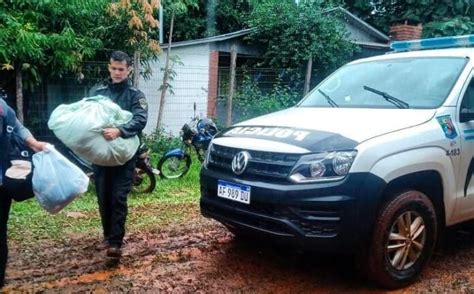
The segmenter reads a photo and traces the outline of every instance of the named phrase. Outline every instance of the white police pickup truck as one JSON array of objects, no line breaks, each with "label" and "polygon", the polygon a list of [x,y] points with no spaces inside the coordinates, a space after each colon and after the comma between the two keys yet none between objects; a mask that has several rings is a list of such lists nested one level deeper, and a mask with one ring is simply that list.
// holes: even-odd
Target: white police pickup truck
[{"label": "white police pickup truck", "polygon": [[393,52],[380,56],[357,60],[342,67],[327,78],[294,107],[237,124],[221,132],[211,143],[201,173],[201,210],[203,215],[218,220],[236,234],[256,233],[291,241],[312,250],[354,253],[362,269],[375,282],[384,287],[401,287],[414,281],[430,258],[443,227],[474,219],[474,54],[474,48],[437,49],[443,47],[474,44],[474,35],[392,43]]}]

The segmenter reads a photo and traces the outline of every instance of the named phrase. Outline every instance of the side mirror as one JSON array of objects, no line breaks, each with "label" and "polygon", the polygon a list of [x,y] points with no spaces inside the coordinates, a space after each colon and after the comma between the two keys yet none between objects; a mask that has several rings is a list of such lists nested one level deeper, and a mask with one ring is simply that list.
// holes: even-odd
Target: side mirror
[{"label": "side mirror", "polygon": [[462,123],[472,121],[474,120],[474,109],[464,108],[462,108],[460,114],[460,122]]}]

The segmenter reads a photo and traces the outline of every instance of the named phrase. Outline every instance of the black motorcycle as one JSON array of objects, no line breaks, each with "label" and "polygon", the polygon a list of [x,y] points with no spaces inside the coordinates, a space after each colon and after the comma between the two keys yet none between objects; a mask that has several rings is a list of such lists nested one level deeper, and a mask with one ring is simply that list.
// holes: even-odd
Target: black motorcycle
[{"label": "black motorcycle", "polygon": [[[137,152],[136,161],[136,167],[134,173],[132,191],[139,193],[152,193],[156,186],[156,176],[154,176],[160,172],[152,167],[150,161],[149,150],[146,146],[142,144],[139,148]],[[77,155],[70,149],[66,148],[66,151],[62,153],[67,155],[64,155],[79,167],[93,180],[93,169],[91,163],[83,159]]]}]

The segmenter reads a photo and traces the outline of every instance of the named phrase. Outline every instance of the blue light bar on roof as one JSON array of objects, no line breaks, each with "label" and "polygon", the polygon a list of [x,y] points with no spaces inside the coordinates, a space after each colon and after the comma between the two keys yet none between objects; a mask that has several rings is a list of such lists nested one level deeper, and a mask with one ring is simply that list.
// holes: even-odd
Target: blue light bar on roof
[{"label": "blue light bar on roof", "polygon": [[418,40],[404,41],[395,41],[390,44],[390,48],[395,51],[401,52],[402,51],[407,51],[427,49],[435,49],[455,47],[463,47],[470,46],[474,45],[474,35],[465,35],[461,36],[457,36],[443,37],[423,39]]}]

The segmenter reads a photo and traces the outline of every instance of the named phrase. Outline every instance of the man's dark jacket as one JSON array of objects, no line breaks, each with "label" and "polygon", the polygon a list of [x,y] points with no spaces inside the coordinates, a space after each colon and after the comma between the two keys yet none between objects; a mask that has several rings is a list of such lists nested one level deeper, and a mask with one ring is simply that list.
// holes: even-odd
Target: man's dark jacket
[{"label": "man's dark jacket", "polygon": [[114,84],[110,80],[93,92],[93,95],[102,95],[110,98],[124,110],[129,111],[134,115],[131,121],[118,127],[121,132],[121,137],[126,138],[136,135],[140,135],[146,124],[148,113],[148,108],[145,96],[141,91],[131,86],[130,81],[127,79],[122,82]]}]

